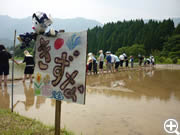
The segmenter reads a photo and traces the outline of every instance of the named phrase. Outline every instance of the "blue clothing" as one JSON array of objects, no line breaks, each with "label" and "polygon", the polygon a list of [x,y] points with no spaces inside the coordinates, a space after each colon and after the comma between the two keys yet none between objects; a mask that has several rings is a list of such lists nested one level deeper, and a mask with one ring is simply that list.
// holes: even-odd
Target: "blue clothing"
[{"label": "blue clothing", "polygon": [[93,61],[95,60],[96,62],[96,59],[93,55],[92,57]]},{"label": "blue clothing", "polygon": [[134,62],[134,58],[130,58],[130,62]]},{"label": "blue clothing", "polygon": [[111,63],[111,55],[108,55],[106,58],[107,62],[110,63]]}]

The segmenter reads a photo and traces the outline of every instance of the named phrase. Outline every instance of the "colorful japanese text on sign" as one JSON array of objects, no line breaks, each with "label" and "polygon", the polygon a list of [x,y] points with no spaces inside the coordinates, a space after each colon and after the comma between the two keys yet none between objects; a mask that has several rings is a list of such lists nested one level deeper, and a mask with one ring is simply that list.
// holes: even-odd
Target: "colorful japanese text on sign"
[{"label": "colorful japanese text on sign", "polygon": [[38,95],[56,99],[57,100],[63,100],[71,102],[76,102],[81,104],[85,104],[85,76],[86,60],[87,38],[87,32],[81,32],[77,33],[60,33],[55,37],[38,36],[36,42],[36,53],[35,57],[36,61],[35,72],[35,77],[34,86],[35,94]]}]

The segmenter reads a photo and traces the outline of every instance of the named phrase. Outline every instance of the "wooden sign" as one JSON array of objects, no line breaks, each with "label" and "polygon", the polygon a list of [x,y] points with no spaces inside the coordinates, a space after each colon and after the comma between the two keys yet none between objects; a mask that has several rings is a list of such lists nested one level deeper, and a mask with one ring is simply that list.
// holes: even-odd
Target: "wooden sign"
[{"label": "wooden sign", "polygon": [[35,59],[36,63],[35,70],[35,74],[34,85],[35,95],[42,96],[50,98],[53,98],[57,100],[62,100],[70,102],[73,102],[81,104],[85,104],[85,95],[86,91],[85,88],[86,64],[87,36],[87,32],[80,32],[78,33],[60,33],[55,37],[48,37],[41,35],[38,36],[36,42],[36,50]]}]

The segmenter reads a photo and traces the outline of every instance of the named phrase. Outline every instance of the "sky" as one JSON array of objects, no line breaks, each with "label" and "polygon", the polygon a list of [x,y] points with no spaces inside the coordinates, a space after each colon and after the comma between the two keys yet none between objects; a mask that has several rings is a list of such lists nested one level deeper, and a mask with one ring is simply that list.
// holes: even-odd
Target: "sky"
[{"label": "sky", "polygon": [[0,6],[0,15],[7,15],[14,18],[24,18],[30,16],[34,13],[38,11],[41,11],[47,13],[47,14],[51,14],[52,18],[59,18],[63,19],[81,17],[88,19],[92,19],[100,22],[104,24],[104,23],[111,22],[115,22],[119,20],[121,21],[125,19],[125,20],[136,19],[164,19],[176,17],[180,17],[180,0],[2,0]]}]

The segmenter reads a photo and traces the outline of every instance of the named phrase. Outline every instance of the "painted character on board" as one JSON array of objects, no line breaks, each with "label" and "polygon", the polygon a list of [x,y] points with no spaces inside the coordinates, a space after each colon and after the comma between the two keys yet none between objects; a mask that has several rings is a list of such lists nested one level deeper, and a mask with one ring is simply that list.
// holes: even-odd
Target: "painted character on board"
[{"label": "painted character on board", "polygon": [[53,92],[51,90],[52,88],[50,84],[50,76],[47,74],[44,78],[43,80],[44,84],[42,87],[42,95],[45,96],[51,96],[51,92]]}]

